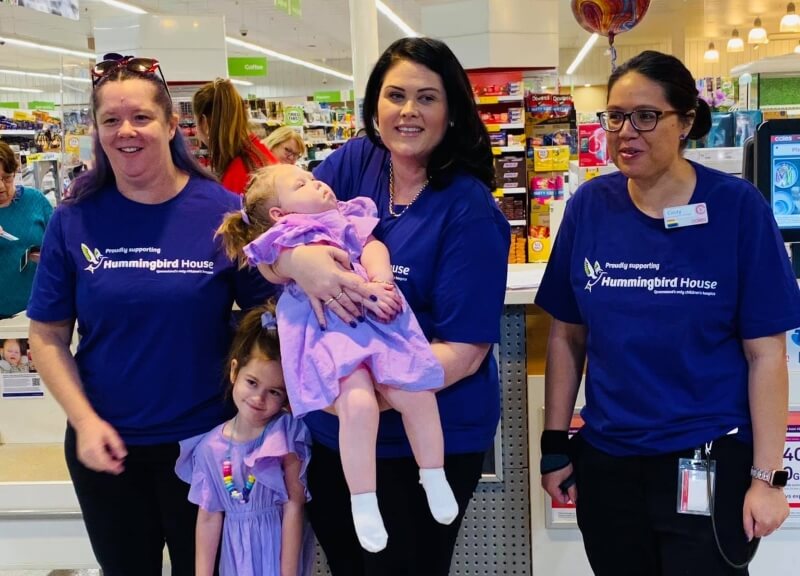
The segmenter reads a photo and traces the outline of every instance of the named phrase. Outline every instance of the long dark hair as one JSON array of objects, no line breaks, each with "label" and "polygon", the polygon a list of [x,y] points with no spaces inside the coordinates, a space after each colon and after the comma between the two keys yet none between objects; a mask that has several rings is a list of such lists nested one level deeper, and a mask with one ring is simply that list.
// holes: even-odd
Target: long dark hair
[{"label": "long dark hair", "polygon": [[639,73],[661,86],[669,104],[685,118],[690,112],[695,111],[695,118],[686,140],[681,142],[681,148],[685,147],[689,139],[697,140],[704,137],[711,129],[711,112],[707,103],[698,97],[698,93],[694,79],[691,73],[679,59],[673,56],[655,51],[644,51],[626,62],[615,70],[609,78],[607,88],[609,93],[618,80],[628,73],[633,72]]},{"label": "long dark hair", "polygon": [[428,162],[427,173],[433,187],[440,187],[452,178],[455,172],[463,170],[475,176],[492,190],[495,186],[493,159],[488,133],[478,114],[473,93],[466,73],[456,57],[445,43],[429,38],[410,37],[397,40],[384,51],[373,68],[366,85],[363,112],[365,129],[368,137],[377,146],[384,147],[375,126],[379,98],[385,75],[392,66],[400,61],[409,61],[422,65],[440,76],[446,95],[450,122],[442,140],[433,151]]},{"label": "long dark hair", "polygon": [[[140,79],[150,82],[156,87],[155,102],[162,110],[166,119],[172,118],[173,112],[172,101],[166,86],[158,75],[151,73],[138,73],[122,67],[100,80],[92,92],[91,100],[93,112],[94,134],[93,133],[94,168],[81,174],[72,184],[65,202],[76,203],[91,196],[103,188],[116,182],[110,162],[101,145],[98,135],[96,113],[99,106],[102,87],[110,82],[121,82],[132,79]],[[172,161],[176,168],[192,176],[213,180],[213,176],[199,164],[189,150],[180,130],[176,131],[169,145]]]}]

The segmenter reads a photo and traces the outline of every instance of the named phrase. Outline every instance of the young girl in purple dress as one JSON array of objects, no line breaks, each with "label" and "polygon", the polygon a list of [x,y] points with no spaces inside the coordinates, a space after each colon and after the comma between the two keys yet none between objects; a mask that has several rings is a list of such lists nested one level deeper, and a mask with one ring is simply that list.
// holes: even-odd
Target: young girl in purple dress
[{"label": "young girl in purple dress", "polygon": [[[433,517],[442,524],[449,524],[458,516],[458,505],[444,473],[443,438],[435,392],[444,385],[444,373],[409,306],[395,286],[387,248],[371,235],[378,222],[376,206],[369,198],[360,197],[347,202],[338,202],[332,190],[310,173],[292,165],[276,165],[257,170],[247,187],[242,210],[226,216],[219,230],[228,256],[258,268],[273,265],[283,249],[312,244],[332,245],[347,252],[353,269],[366,280],[373,318],[363,313],[348,325],[335,314],[326,314],[324,323],[320,323],[306,294],[292,282],[288,283],[277,305],[284,373],[290,405],[295,416],[332,407],[340,421],[339,441],[344,473],[351,496],[351,507],[356,534],[363,548],[373,553],[384,549],[388,539],[376,498],[376,442],[381,398],[400,413],[416,460],[420,468],[420,479]],[[343,296],[343,292],[323,303],[328,307]]]},{"label": "young girl in purple dress", "polygon": [[280,347],[273,305],[267,305],[250,311],[241,321],[229,355],[230,382],[229,393],[238,411],[235,417],[205,434],[182,441],[176,472],[181,479],[191,484],[189,500],[199,506],[196,533],[196,576],[213,575],[218,546],[222,545],[219,568],[221,576],[309,576],[313,568],[314,544],[312,533],[304,521],[304,505],[308,497],[305,475],[309,458],[310,436],[304,424],[292,417],[288,410],[287,398],[280,361]]}]

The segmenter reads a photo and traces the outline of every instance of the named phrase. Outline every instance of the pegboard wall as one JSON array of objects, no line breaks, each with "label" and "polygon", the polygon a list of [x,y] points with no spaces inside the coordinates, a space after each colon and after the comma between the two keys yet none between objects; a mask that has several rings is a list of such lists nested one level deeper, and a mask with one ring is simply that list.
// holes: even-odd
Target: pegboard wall
[{"label": "pegboard wall", "polygon": [[[506,306],[501,322],[502,333],[498,356],[502,393],[502,482],[480,482],[464,518],[451,565],[450,576],[531,576],[530,498],[528,461],[527,390],[525,331],[525,307],[520,306]],[[329,576],[323,553],[318,549],[315,576]]]}]

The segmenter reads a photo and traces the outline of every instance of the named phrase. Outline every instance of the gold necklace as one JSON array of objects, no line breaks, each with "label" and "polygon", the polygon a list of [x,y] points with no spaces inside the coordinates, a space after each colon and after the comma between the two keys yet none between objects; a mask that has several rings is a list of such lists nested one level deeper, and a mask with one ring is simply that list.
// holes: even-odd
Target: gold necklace
[{"label": "gold necklace", "polygon": [[398,213],[395,213],[394,208],[394,194],[393,171],[393,166],[390,160],[389,173],[389,193],[390,197],[389,212],[392,217],[399,217],[403,215],[419,197],[429,184],[430,178],[426,178],[426,179],[422,186],[403,210]]}]

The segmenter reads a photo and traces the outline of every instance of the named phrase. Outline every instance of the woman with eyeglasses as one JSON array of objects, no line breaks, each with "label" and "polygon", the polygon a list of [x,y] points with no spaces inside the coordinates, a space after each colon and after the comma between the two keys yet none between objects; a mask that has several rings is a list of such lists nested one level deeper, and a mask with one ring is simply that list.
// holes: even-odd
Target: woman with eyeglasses
[{"label": "woman with eyeglasses", "polygon": [[305,144],[301,135],[291,127],[287,126],[283,126],[276,129],[261,141],[263,144],[268,147],[281,164],[295,164],[297,160],[303,156],[305,152]]},{"label": "woman with eyeglasses", "polygon": [[[607,109],[598,115],[607,134],[609,155],[620,171],[594,179],[581,186],[569,203],[535,302],[552,316],[545,375],[545,423],[541,441],[542,486],[556,503],[576,502],[578,523],[591,567],[597,575],[744,575],[759,538],[775,531],[790,513],[781,479],[788,387],[784,331],[800,326],[800,292],[771,212],[761,193],[746,181],[686,160],[682,154],[688,140],[707,135],[711,124],[710,109],[699,97],[690,71],[673,56],[647,50],[616,69],[609,78]],[[567,436],[585,364],[586,387],[582,429],[570,441]]]},{"label": "woman with eyeglasses", "polygon": [[[155,576],[162,574],[162,551],[166,542],[174,575],[194,575],[194,536],[197,508],[187,500],[189,487],[173,472],[181,441],[221,424],[229,414],[222,397],[223,364],[231,340],[231,309],[235,300],[244,308],[263,302],[273,289],[256,275],[239,271],[212,237],[224,214],[240,207],[239,197],[226,191],[193,159],[178,128],[178,119],[156,60],[116,57],[95,65],[92,97],[95,167],[72,182],[71,198],[56,210],[48,227],[27,313],[31,319],[30,342],[43,380],[66,413],[68,422],[65,440],[65,456],[94,552],[105,575]],[[81,338],[74,358],[69,348],[76,320]]]},{"label": "woman with eyeglasses", "polygon": [[19,165],[13,149],[5,141],[0,141],[0,277],[2,281],[0,288],[0,319],[10,317],[24,310],[29,298],[45,229],[53,211],[50,204],[41,192],[33,188],[15,185],[15,178]]},{"label": "woman with eyeglasses", "polygon": [[229,79],[218,79],[204,85],[194,94],[192,102],[197,128],[197,135],[201,142],[208,148],[212,170],[219,178],[225,188],[240,195],[243,193],[251,173],[264,166],[279,162],[269,149],[261,143],[257,137],[249,132],[248,127],[249,117],[246,104]]}]

